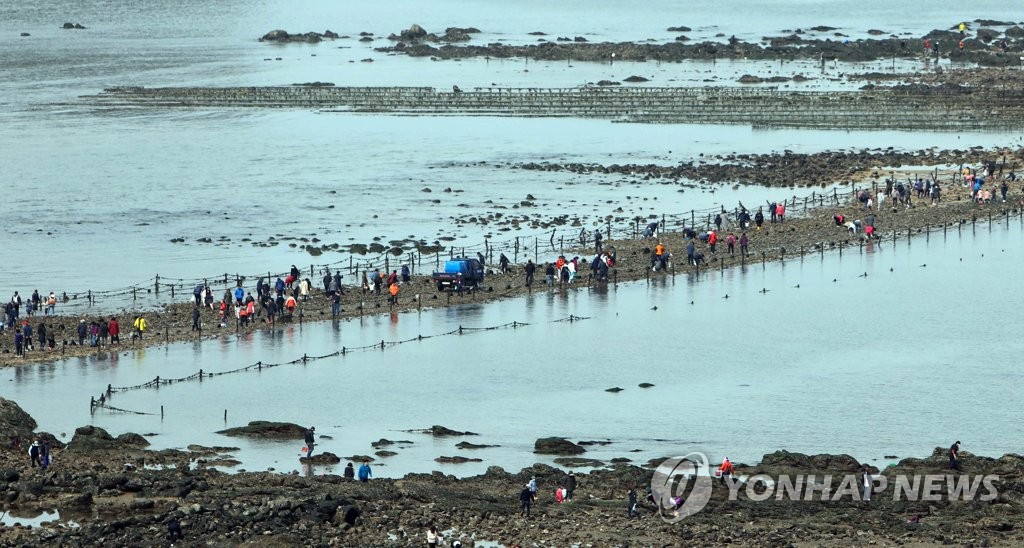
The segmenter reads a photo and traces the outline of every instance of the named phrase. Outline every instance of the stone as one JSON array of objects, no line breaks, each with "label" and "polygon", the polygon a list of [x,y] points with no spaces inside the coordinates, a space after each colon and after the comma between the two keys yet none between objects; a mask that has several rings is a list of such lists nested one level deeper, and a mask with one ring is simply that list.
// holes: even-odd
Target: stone
[{"label": "stone", "polygon": [[1015,39],[1024,37],[1024,29],[1019,26],[1013,26],[1006,29],[1004,33],[1006,37]]},{"label": "stone", "polygon": [[480,449],[496,447],[500,447],[498,445],[476,444],[467,441],[463,441],[456,444],[456,448],[467,450]]},{"label": "stone", "polygon": [[597,467],[604,466],[604,462],[596,459],[577,457],[558,457],[553,460],[557,464],[568,467]]},{"label": "stone", "polygon": [[436,437],[441,437],[460,436],[467,435],[471,436],[479,434],[471,432],[462,432],[450,429],[440,425],[435,425],[424,432]]},{"label": "stone", "polygon": [[564,438],[556,437],[549,437],[536,440],[534,452],[540,454],[567,455],[577,455],[585,453],[586,449]]},{"label": "stone", "polygon": [[976,35],[978,39],[985,43],[989,43],[999,37],[1000,33],[994,29],[982,28],[977,31]]},{"label": "stone", "polygon": [[299,462],[313,464],[336,464],[340,462],[341,458],[334,454],[329,452],[324,452],[322,453],[315,454],[311,457],[300,457]]},{"label": "stone", "polygon": [[137,498],[132,500],[131,505],[132,509],[137,510],[143,510],[154,509],[155,503],[152,499],[144,498]]},{"label": "stone", "polygon": [[216,432],[223,435],[236,437],[240,436],[258,438],[281,439],[303,439],[305,434],[306,428],[293,423],[265,421],[251,421],[248,425],[240,427],[234,427]]},{"label": "stone", "polygon": [[291,38],[287,31],[281,29],[277,29],[269,32],[262,36],[259,40],[262,41],[287,41]]},{"label": "stone", "polygon": [[482,462],[482,459],[476,458],[472,458],[461,456],[441,456],[434,459],[435,461],[440,463],[457,464],[465,463],[470,462]]},{"label": "stone", "polygon": [[133,447],[139,447],[139,448],[148,446],[151,444],[144,437],[136,433],[127,432],[118,436],[113,440],[117,443],[124,446]]},{"label": "stone", "polygon": [[0,431],[4,432],[6,436],[18,436],[23,443],[31,443],[31,438],[35,429],[38,426],[35,420],[16,403],[13,401],[0,397]]}]

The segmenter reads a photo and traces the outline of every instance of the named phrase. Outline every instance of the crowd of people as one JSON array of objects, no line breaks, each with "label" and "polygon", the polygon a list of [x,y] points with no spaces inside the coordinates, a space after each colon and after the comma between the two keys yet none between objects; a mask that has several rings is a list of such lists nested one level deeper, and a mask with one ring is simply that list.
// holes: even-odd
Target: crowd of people
[{"label": "crowd of people", "polygon": [[[313,281],[293,265],[285,277],[259,277],[254,290],[247,290],[240,279],[234,288],[226,289],[219,299],[208,284],[196,285],[193,292],[192,330],[201,332],[203,328],[202,308],[210,308],[219,327],[227,327],[234,321],[241,327],[302,319],[302,307],[316,289]],[[58,306],[70,300],[66,293],[59,295],[52,290],[45,296],[36,289],[27,299],[16,291],[4,305],[0,333],[7,332],[16,356],[74,346],[100,347],[119,344],[121,327],[116,317],[80,319],[76,325],[55,324],[47,319],[55,315]],[[699,267],[721,251],[729,255],[748,255],[752,236],[769,224],[785,224],[787,214],[785,201],[768,201],[752,211],[741,203],[730,213],[723,208],[711,217],[707,230],[685,225],[681,230],[687,265]],[[899,181],[891,177],[873,190],[861,190],[855,195],[865,214],[852,219],[838,211],[832,216],[835,226],[867,239],[879,237],[878,215],[884,211],[914,208],[914,200],[925,200],[934,205],[942,201],[944,189],[935,179],[925,176]],[[616,247],[606,245],[601,230],[594,230],[593,235],[593,259],[562,255],[542,265],[545,284],[549,287],[575,284],[586,267],[590,268],[590,281],[609,282],[609,274],[618,261]],[[959,173],[959,183],[978,205],[1008,200],[1011,186],[1019,181],[1012,169],[1006,174],[993,162],[986,162],[976,168],[964,167]],[[412,280],[410,266],[406,264],[387,273],[377,269],[363,270],[358,288],[365,295],[386,296],[390,309],[398,306],[402,286]],[[656,241],[650,250],[650,269],[664,272],[672,265],[672,254],[661,238],[664,227],[659,222],[649,222],[639,235]],[[346,294],[340,271],[326,269],[321,281],[324,294],[330,304],[333,318],[341,317],[342,297]],[[130,325],[132,339],[142,339],[148,328],[146,317],[137,315]],[[532,287],[538,266],[530,259],[523,267],[526,287]],[[500,253],[496,263],[501,274],[512,272],[514,267],[506,254]],[[579,239],[586,244],[587,236],[584,230]],[[477,253],[482,263],[486,263],[483,253]]]}]

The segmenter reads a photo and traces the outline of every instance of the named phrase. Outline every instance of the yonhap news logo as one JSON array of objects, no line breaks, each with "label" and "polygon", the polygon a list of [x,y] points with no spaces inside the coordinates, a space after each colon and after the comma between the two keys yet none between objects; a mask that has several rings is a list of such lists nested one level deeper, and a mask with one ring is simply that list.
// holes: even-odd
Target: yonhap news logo
[{"label": "yonhap news logo", "polygon": [[695,452],[685,456],[667,459],[658,466],[653,475],[651,485],[651,492],[663,520],[670,523],[675,523],[702,510],[710,499],[713,485],[707,458],[703,453]]},{"label": "yonhap news logo", "polygon": [[738,476],[725,475],[716,479],[704,453],[694,452],[681,457],[666,459],[655,470],[651,483],[651,495],[663,520],[669,523],[676,523],[703,510],[711,498],[713,487],[716,483],[728,491],[727,501],[738,501],[741,491],[749,502],[782,501],[800,502],[823,501],[852,501],[870,503],[874,494],[880,497],[891,496],[893,501],[992,501],[1000,495],[995,484],[1001,479],[997,475],[932,474],[902,475],[873,475],[867,467],[858,473],[832,475],[798,474]]}]

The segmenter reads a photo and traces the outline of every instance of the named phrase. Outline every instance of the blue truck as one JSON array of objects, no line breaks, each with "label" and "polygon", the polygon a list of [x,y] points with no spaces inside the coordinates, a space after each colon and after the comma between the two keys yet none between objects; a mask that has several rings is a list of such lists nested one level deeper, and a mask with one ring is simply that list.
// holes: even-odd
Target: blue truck
[{"label": "blue truck", "polygon": [[477,259],[460,257],[446,260],[443,271],[432,273],[438,291],[456,291],[469,290],[478,288],[485,278],[485,266]]}]

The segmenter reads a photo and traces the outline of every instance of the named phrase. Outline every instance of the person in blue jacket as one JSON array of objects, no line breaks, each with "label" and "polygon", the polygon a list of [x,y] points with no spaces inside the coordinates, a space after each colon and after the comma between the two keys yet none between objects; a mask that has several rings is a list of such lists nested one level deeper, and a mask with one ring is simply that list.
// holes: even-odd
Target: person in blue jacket
[{"label": "person in blue jacket", "polygon": [[364,461],[360,467],[358,471],[358,477],[359,481],[363,482],[367,482],[372,476],[372,471],[369,465],[369,463]]}]

